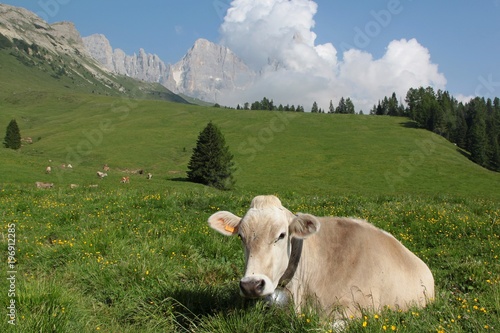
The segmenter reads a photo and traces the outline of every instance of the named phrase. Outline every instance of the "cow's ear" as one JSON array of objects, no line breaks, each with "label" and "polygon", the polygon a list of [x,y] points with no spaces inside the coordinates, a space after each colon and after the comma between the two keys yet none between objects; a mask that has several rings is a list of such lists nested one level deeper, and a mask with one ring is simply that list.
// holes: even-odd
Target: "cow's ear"
[{"label": "cow's ear", "polygon": [[320,227],[320,223],[318,219],[314,216],[309,214],[303,214],[299,213],[296,217],[294,217],[289,227],[290,233],[293,237],[300,238],[305,238],[319,231]]},{"label": "cow's ear", "polygon": [[241,218],[229,212],[225,211],[221,211],[216,213],[209,217],[208,222],[210,227],[224,235],[229,236],[236,235],[238,232],[238,226],[241,220]]}]

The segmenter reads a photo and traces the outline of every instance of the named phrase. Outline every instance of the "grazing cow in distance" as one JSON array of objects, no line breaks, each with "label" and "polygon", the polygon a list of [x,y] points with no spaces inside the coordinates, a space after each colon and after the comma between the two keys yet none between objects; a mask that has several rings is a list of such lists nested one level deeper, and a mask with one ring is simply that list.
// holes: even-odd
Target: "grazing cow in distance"
[{"label": "grazing cow in distance", "polygon": [[107,172],[108,171],[110,170],[109,166],[106,164],[104,164],[103,169],[103,170]]},{"label": "grazing cow in distance", "polygon": [[50,174],[52,169],[51,166],[47,166],[45,170],[46,173],[49,174]]},{"label": "grazing cow in distance", "polygon": [[130,179],[131,178],[127,176],[125,177],[126,176],[122,177],[120,182],[123,183],[129,183]]},{"label": "grazing cow in distance", "polygon": [[102,172],[98,171],[97,172],[97,176],[101,179],[102,179],[107,176],[107,173]]},{"label": "grazing cow in distance", "polygon": [[54,184],[52,183],[38,182],[38,181],[35,183],[37,188],[40,188],[45,189],[54,187]]},{"label": "grazing cow in distance", "polygon": [[246,259],[244,276],[240,281],[240,295],[249,298],[263,298],[271,303],[283,303],[291,297],[298,312],[307,301],[314,300],[325,315],[332,317],[340,323],[347,318],[361,316],[363,309],[378,311],[387,305],[394,309],[406,310],[412,306],[424,306],[434,298],[434,278],[426,264],[391,235],[363,220],[337,217],[318,217],[308,214],[293,214],[281,204],[280,200],[274,196],[257,196],[252,201],[250,208],[242,218],[226,211],[220,211],[209,217],[208,222],[211,227],[226,236],[238,235],[242,241]]},{"label": "grazing cow in distance", "polygon": [[147,180],[152,179],[152,176],[154,176],[150,173],[148,173],[146,177],[146,179],[149,179]]},{"label": "grazing cow in distance", "polygon": [[76,184],[70,184],[70,188],[72,189],[77,188],[80,186]]},{"label": "grazing cow in distance", "polygon": [[72,169],[72,167],[73,169],[72,164],[68,164],[67,167],[67,168]]}]

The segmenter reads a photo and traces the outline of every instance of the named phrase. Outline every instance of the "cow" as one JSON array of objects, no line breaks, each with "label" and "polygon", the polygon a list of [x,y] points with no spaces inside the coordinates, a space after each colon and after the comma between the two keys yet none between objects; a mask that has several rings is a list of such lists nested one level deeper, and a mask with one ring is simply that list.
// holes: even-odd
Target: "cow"
[{"label": "cow", "polygon": [[45,189],[54,187],[54,184],[52,183],[48,183],[42,182],[36,181],[38,182],[35,182],[37,188],[40,188]]},{"label": "cow", "polygon": [[103,170],[107,172],[108,171],[110,170],[109,166],[106,164],[103,165]]},{"label": "cow", "polygon": [[52,170],[51,166],[47,166],[45,170],[46,173],[49,174],[50,174]]},{"label": "cow", "polygon": [[131,178],[127,176],[125,177],[126,176],[122,177],[120,182],[123,183],[129,183],[130,179]]},{"label": "cow", "polygon": [[70,188],[73,189],[77,188],[80,186],[77,184],[70,184]]},{"label": "cow", "polygon": [[239,283],[240,294],[246,298],[263,299],[272,304],[291,298],[297,311],[312,302],[320,309],[320,313],[340,322],[349,318],[361,317],[363,309],[377,311],[388,305],[392,309],[406,310],[411,306],[423,307],[434,298],[434,277],[426,264],[391,235],[364,220],[341,217],[318,217],[308,214],[294,214],[282,206],[281,202],[276,196],[257,196],[252,200],[250,208],[242,218],[226,211],[220,211],[210,216],[208,220],[209,226],[226,236],[238,235],[242,242],[245,255],[245,272]]},{"label": "cow", "polygon": [[150,180],[151,178],[152,180],[152,175],[153,177],[152,173],[147,173],[146,179]]},{"label": "cow", "polygon": [[107,173],[101,172],[102,171],[97,171],[97,176],[101,179],[102,179],[107,176]]}]

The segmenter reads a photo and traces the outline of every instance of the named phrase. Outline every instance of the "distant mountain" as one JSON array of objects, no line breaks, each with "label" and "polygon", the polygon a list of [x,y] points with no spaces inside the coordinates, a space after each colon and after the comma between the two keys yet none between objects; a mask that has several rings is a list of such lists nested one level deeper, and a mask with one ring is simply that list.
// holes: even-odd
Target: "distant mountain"
[{"label": "distant mountain", "polygon": [[243,90],[251,86],[258,74],[252,70],[228,48],[211,42],[205,39],[198,39],[181,60],[174,64],[166,64],[157,55],[148,53],[141,48],[137,54],[128,55],[121,49],[113,49],[105,35],[97,34],[82,38],[72,22],[63,22],[49,24],[33,13],[23,8],[0,4],[0,49],[13,48],[11,54],[26,65],[31,66],[35,69],[46,71],[53,79],[65,81],[65,86],[70,87],[69,81],[81,90],[102,94],[120,94],[132,97],[167,99],[182,102],[187,100],[178,95],[187,96],[210,103],[218,103],[224,94],[229,94],[237,90]]},{"label": "distant mountain", "polygon": [[[129,79],[120,72],[104,64],[102,60],[107,58],[105,52],[101,54],[103,58],[98,61],[91,54],[73,23],[63,22],[49,24],[33,13],[23,8],[0,4],[0,51],[4,50],[23,64],[33,70],[44,72],[53,80],[60,82],[60,85],[65,87],[93,93],[143,98],[164,99],[187,103],[182,97],[174,94],[162,85],[153,82],[161,82],[150,78],[155,74],[146,71],[143,72],[152,76],[128,75]],[[158,59],[145,59],[137,57],[135,73],[142,73],[142,67],[154,68],[150,63],[158,62],[158,66],[165,65]],[[144,60],[148,65],[140,64]],[[1,78],[7,80],[10,78]]]},{"label": "distant mountain", "polygon": [[157,55],[146,53],[143,49],[139,49],[139,54],[127,55],[120,49],[113,49],[105,36],[100,34],[96,34],[83,38],[84,45],[89,53],[105,67],[112,72],[126,75],[149,82],[157,82],[176,93],[185,95],[213,103],[218,102],[221,94],[248,87],[253,81],[256,75],[250,68],[229,49],[211,42],[205,39],[198,39],[193,46],[180,61],[172,65],[164,63]]},{"label": "distant mountain", "polygon": [[170,73],[167,83],[165,86],[175,92],[184,94],[208,101],[215,102],[219,101],[220,94],[225,93],[229,93],[234,90],[244,89],[253,83],[256,74],[239,58],[228,48],[216,44],[204,39],[198,39],[194,45],[180,61],[171,66]]},{"label": "distant mountain", "polygon": [[82,38],[86,49],[92,57],[99,61],[103,66],[112,72],[124,75],[149,82],[156,82],[163,85],[167,82],[170,70],[170,66],[165,64],[157,55],[147,53],[142,49],[139,50],[139,54],[130,55],[126,55],[124,51],[120,49],[113,49],[110,44],[109,40],[102,34],[96,34]]}]

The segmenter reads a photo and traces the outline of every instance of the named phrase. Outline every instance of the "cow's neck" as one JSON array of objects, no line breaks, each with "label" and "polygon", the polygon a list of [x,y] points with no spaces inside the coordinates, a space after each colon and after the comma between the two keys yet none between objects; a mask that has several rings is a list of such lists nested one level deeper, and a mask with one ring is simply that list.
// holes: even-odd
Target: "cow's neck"
[{"label": "cow's neck", "polygon": [[280,279],[278,285],[281,287],[285,287],[291,280],[295,274],[301,257],[303,244],[303,239],[292,238],[291,243],[291,253],[290,258],[287,269],[283,275]]}]

